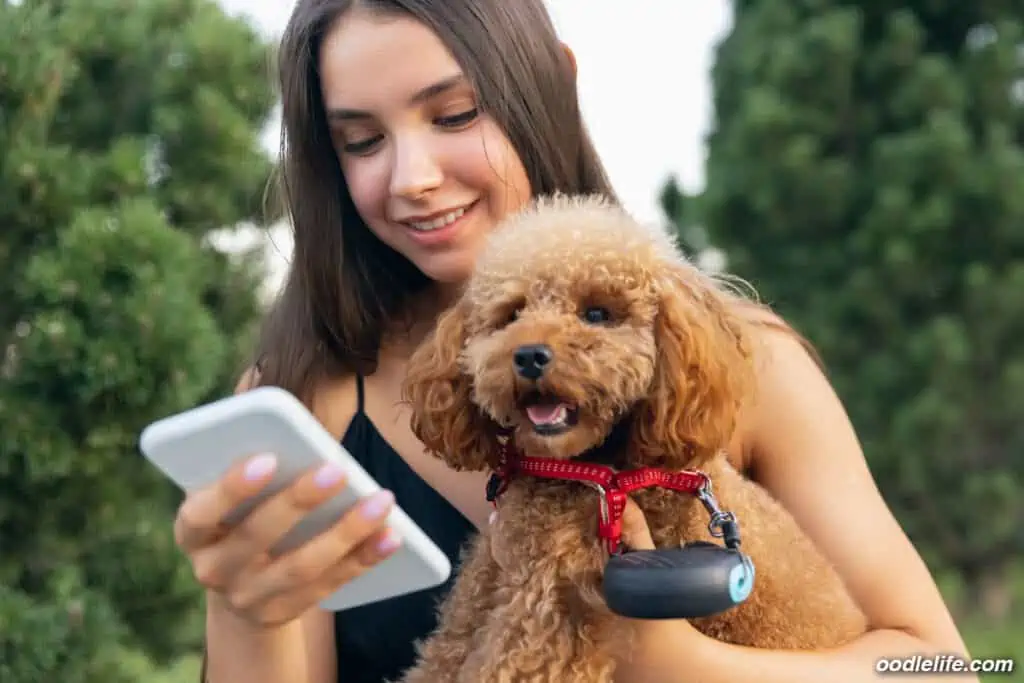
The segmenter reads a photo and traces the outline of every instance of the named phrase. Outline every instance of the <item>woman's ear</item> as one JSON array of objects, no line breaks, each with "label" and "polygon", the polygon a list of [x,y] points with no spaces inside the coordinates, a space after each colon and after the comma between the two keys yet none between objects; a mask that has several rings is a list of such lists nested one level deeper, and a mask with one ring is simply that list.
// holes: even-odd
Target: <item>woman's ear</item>
[{"label": "woman's ear", "polygon": [[461,360],[467,337],[468,305],[461,302],[441,315],[435,329],[413,354],[409,363],[403,389],[404,399],[412,405],[411,429],[427,449],[456,470],[481,471],[494,468],[498,464],[499,448],[493,425],[471,400],[472,379],[464,370]]},{"label": "woman's ear", "polygon": [[564,52],[572,69],[574,76],[578,75],[577,63],[576,58],[573,51],[566,43],[562,42],[561,45]]}]

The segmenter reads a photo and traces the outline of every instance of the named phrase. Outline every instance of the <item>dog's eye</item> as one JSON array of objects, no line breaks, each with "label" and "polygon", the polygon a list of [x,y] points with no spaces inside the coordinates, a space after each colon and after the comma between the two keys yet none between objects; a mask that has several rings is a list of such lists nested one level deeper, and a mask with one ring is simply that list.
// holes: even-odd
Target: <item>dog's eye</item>
[{"label": "dog's eye", "polygon": [[517,301],[509,304],[509,305],[498,310],[493,320],[494,329],[500,330],[514,322],[518,319],[524,305],[522,301]]},{"label": "dog's eye", "polygon": [[597,324],[607,322],[611,319],[611,315],[607,308],[592,306],[584,309],[581,316],[583,320],[590,324]]}]

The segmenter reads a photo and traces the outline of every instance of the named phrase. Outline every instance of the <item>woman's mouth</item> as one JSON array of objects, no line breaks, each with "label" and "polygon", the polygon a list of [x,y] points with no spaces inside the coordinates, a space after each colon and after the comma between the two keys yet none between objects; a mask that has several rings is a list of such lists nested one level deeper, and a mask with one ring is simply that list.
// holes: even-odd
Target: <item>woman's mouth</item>
[{"label": "woman's mouth", "polygon": [[445,242],[452,238],[460,227],[464,224],[478,202],[476,201],[466,205],[452,210],[446,213],[427,220],[415,221],[406,221],[402,224],[409,228],[412,238],[424,245],[431,245]]},{"label": "woman's mouth", "polygon": [[415,221],[407,223],[414,229],[421,232],[430,232],[447,226],[455,222],[464,215],[469,207],[461,207],[436,218],[426,221],[419,222]]}]

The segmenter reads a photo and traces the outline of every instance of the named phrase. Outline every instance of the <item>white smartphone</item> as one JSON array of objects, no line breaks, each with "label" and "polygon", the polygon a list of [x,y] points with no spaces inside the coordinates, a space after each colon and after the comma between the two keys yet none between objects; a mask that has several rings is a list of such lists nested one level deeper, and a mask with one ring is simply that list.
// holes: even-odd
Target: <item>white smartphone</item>
[{"label": "white smartphone", "polygon": [[[382,488],[292,394],[277,387],[261,387],[155,421],[140,434],[140,449],[146,458],[187,493],[207,486],[222,477],[233,463],[258,453],[274,453],[278,460],[274,477],[260,493],[232,512],[225,521],[231,523],[241,519],[268,497],[288,486],[300,475],[329,461],[341,465],[347,476],[343,490],[307,515],[271,549],[277,555],[299,546],[330,527],[358,501]],[[319,604],[325,610],[338,611],[437,586],[447,580],[453,570],[447,557],[396,503],[386,523],[402,538],[397,552],[342,587]]]}]

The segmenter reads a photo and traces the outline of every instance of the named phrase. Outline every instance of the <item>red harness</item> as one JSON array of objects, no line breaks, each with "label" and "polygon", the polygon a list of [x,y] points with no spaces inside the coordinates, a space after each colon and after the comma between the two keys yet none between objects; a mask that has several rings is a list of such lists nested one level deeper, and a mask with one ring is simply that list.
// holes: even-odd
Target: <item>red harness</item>
[{"label": "red harness", "polygon": [[548,479],[579,481],[596,489],[601,497],[600,504],[599,537],[606,542],[609,553],[614,554],[620,550],[623,515],[629,493],[653,486],[658,486],[696,495],[713,515],[729,515],[719,511],[710,492],[710,480],[705,473],[697,471],[685,471],[669,472],[658,468],[646,467],[619,472],[610,467],[591,463],[512,455],[507,444],[503,451],[502,464],[492,476],[487,487],[487,500],[496,505],[497,498],[506,490],[509,482],[514,476],[521,474]]}]

